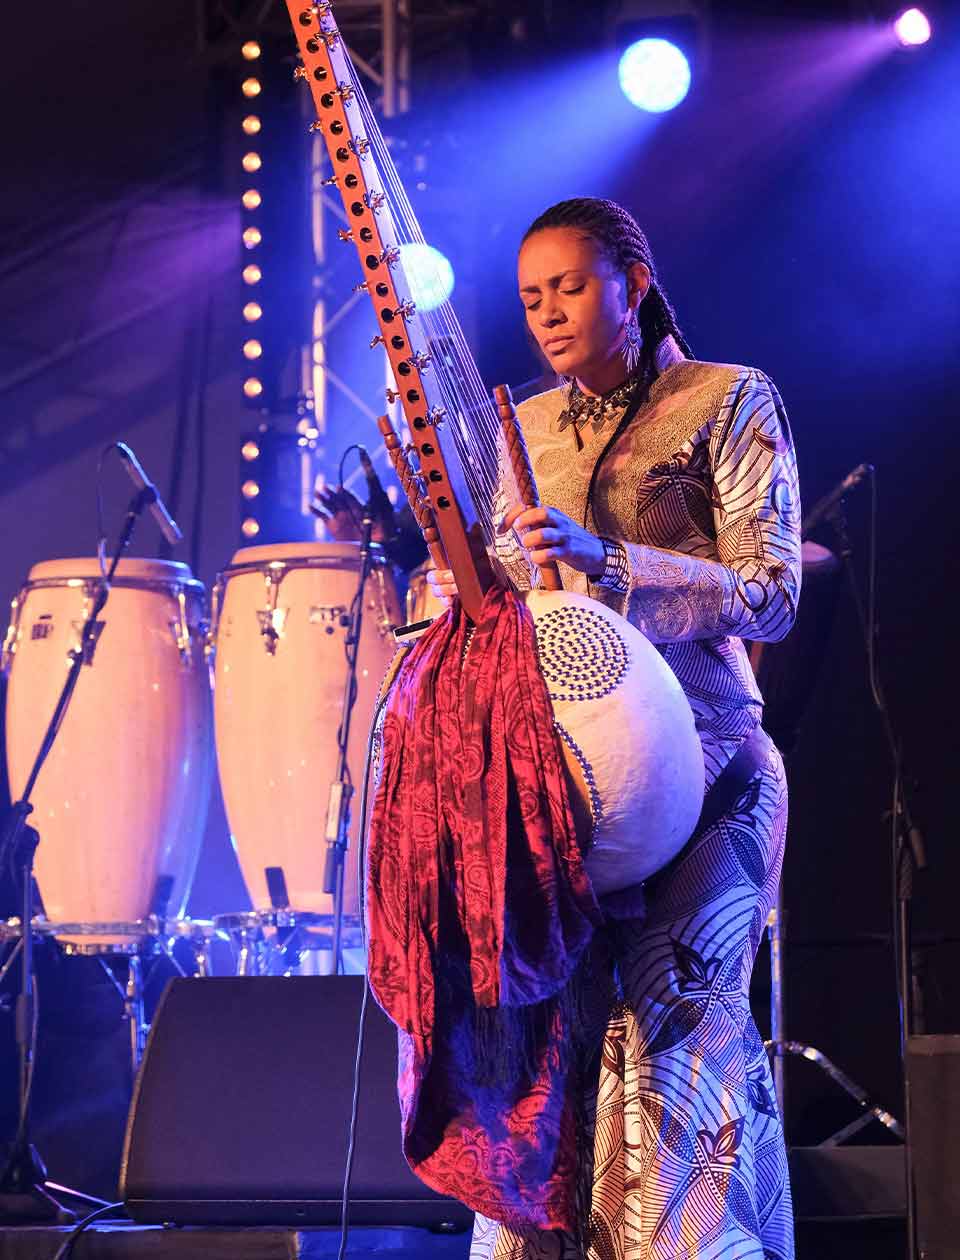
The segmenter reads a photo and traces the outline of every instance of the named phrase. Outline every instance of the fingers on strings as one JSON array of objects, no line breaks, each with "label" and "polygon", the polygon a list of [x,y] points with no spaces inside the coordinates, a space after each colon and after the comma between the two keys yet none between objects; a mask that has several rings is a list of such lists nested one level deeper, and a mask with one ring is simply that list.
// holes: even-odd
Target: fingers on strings
[{"label": "fingers on strings", "polygon": [[539,526],[554,525],[556,521],[552,509],[545,507],[526,507],[518,505],[509,510],[503,518],[498,528],[499,533],[507,533],[512,527],[519,533],[524,530]]}]

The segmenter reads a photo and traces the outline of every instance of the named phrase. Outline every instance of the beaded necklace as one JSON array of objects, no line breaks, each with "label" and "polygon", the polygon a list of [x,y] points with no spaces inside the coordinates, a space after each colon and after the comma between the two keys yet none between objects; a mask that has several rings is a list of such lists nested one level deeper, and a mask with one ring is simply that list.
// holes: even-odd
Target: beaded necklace
[{"label": "beaded necklace", "polygon": [[626,408],[639,383],[638,375],[632,375],[612,390],[602,395],[588,395],[583,392],[575,380],[570,383],[566,408],[558,416],[558,429],[562,432],[572,424],[579,430],[590,424],[595,434],[599,433],[609,418],[617,416]]}]

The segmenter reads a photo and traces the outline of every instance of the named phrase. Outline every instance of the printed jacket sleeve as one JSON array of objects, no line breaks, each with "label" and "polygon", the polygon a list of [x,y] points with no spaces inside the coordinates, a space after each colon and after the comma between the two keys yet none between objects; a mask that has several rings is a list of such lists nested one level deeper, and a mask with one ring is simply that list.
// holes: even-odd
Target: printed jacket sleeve
[{"label": "printed jacket sleeve", "polygon": [[629,590],[623,594],[623,612],[652,642],[659,643],[732,635],[770,643],[784,638],[794,621],[800,588],[800,508],[796,462],[788,421],[776,387],[761,373],[748,368],[732,383],[709,437],[709,461],[712,472],[712,501],[717,559],[703,558],[644,545],[623,543],[629,563]]}]

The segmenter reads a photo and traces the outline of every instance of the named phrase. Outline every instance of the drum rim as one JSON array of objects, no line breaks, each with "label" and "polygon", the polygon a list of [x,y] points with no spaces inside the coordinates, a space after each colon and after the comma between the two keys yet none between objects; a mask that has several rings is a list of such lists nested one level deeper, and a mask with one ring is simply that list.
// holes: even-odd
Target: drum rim
[{"label": "drum rim", "polygon": [[[286,573],[299,569],[337,569],[349,571],[360,570],[360,555],[359,550],[353,556],[347,555],[292,556],[287,559],[252,561],[232,563],[217,574],[216,585],[222,585],[231,578],[253,573],[262,575],[272,570],[284,577]],[[379,544],[371,544],[370,564],[374,568],[385,567],[388,562],[386,554]]]},{"label": "drum rim", "polygon": [[[127,577],[114,577],[110,584],[111,589],[133,589],[175,594],[182,590],[188,590],[201,595],[205,593],[205,586],[200,580],[192,577],[185,579],[172,578],[168,581],[158,577],[145,578]],[[21,595],[34,590],[64,588],[79,589],[90,584],[99,584],[102,578],[92,575],[65,575],[58,577],[44,577],[25,580],[20,591]]]},{"label": "drum rim", "polygon": [[[291,558],[301,558],[313,555],[321,556],[338,553],[347,554],[352,553],[358,555],[361,549],[361,543],[358,539],[328,540],[313,539],[309,540],[295,540],[287,542],[259,543],[241,547],[233,553],[230,563],[250,563],[249,559],[241,559],[255,553],[264,553],[264,560],[267,552],[280,553],[288,549]],[[370,550],[375,553],[384,551],[383,544],[371,540]]]},{"label": "drum rim", "polygon": [[[214,915],[212,921],[216,931],[232,933],[266,927],[330,929],[333,919],[333,912],[306,911],[291,907],[279,908],[226,912]],[[343,921],[353,926],[359,925],[360,914],[343,913]]]},{"label": "drum rim", "polygon": [[[119,559],[118,576],[133,576],[128,571],[131,567],[135,569],[141,567],[168,572],[170,580],[178,581],[197,580],[192,573],[190,565],[183,561],[171,560],[156,556],[135,556],[124,555]],[[52,566],[91,566],[92,572],[86,576],[97,579],[101,574],[99,559],[96,555],[70,555],[39,560],[29,568],[28,574]]]},{"label": "drum rim", "polygon": [[[145,938],[158,939],[178,938],[187,939],[199,936],[212,937],[217,933],[216,920],[182,916],[167,919],[153,915],[137,920],[70,921],[50,920],[42,915],[36,915],[32,921],[33,932],[38,935],[55,938],[70,937],[104,936],[126,938],[135,943]],[[0,922],[0,939],[19,939],[21,932],[21,920],[14,916]]]}]

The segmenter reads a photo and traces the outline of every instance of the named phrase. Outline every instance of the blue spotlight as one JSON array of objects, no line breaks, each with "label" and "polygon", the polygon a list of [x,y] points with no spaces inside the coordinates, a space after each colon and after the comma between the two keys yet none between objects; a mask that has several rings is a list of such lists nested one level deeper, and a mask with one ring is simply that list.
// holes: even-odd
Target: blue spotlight
[{"label": "blue spotlight", "polygon": [[901,13],[894,23],[894,32],[899,43],[904,47],[917,47],[929,41],[932,33],[930,21],[924,12],[917,8],[909,8]]},{"label": "blue spotlight", "polygon": [[450,261],[439,251],[426,243],[410,242],[400,246],[400,259],[413,299],[418,309],[426,311],[434,310],[448,300],[454,288],[454,273]]},{"label": "blue spotlight", "polygon": [[682,102],[689,90],[691,79],[690,65],[684,53],[674,44],[663,38],[645,38],[632,43],[621,56],[618,69],[620,86],[628,99],[635,106],[648,112],[659,113],[669,111]]}]

